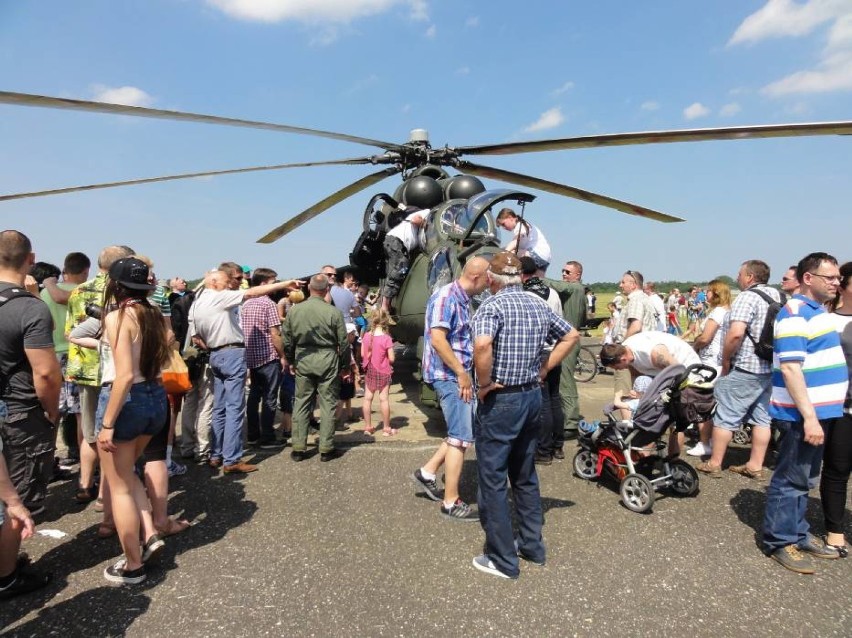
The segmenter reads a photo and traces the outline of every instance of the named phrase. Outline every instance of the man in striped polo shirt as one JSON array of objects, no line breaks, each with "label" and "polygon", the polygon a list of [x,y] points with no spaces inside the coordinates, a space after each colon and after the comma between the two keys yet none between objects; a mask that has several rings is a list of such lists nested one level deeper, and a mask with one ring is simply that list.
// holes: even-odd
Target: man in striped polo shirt
[{"label": "man in striped polo shirt", "polygon": [[776,317],[770,413],[774,426],[780,433],[778,461],[768,488],[762,540],[764,552],[786,568],[799,573],[810,574],[815,571],[811,556],[826,559],[838,558],[838,551],[809,533],[806,518],[808,492],[818,481],[823,450],[825,427],[843,414],[843,405],[848,384],[847,369],[838,334],[822,304],[834,297],[840,280],[837,259],[825,253],[811,253],[799,262],[796,270],[801,291],[787,302]]}]

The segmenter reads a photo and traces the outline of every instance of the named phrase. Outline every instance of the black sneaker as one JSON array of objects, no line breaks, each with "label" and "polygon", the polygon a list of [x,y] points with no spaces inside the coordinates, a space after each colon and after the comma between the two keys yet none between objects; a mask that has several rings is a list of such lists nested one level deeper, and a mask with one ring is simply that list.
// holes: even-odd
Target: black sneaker
[{"label": "black sneaker", "polygon": [[553,452],[553,458],[557,460],[564,460],[565,458],[565,454],[563,448],[559,447],[560,448],[555,448]]},{"label": "black sneaker", "polygon": [[114,564],[104,569],[104,576],[106,580],[115,583],[130,585],[142,583],[146,578],[146,571],[144,565],[135,570],[125,570],[126,558],[121,558]]},{"label": "black sneaker", "polygon": [[246,446],[249,447],[254,447],[258,445],[259,441],[258,439],[248,439],[246,442]]},{"label": "black sneaker", "polygon": [[22,566],[19,558],[13,580],[9,584],[4,587],[0,588],[0,599],[6,599],[31,592],[41,588],[47,585],[51,578],[51,574],[41,573],[27,566]]},{"label": "black sneaker", "polygon": [[551,465],[553,461],[553,457],[549,454],[542,453],[536,452],[534,458],[534,463],[537,465]]},{"label": "black sneaker", "polygon": [[522,559],[538,566],[545,566],[545,561],[543,560],[539,561],[534,559],[523,552],[520,548],[518,539],[516,538],[514,541],[514,546],[516,554]]},{"label": "black sneaker", "polygon": [[268,441],[262,441],[259,445],[259,449],[280,449],[285,447],[286,443],[282,441],[272,440]]},{"label": "black sneaker", "polygon": [[67,457],[69,458],[60,459],[58,464],[59,469],[64,470],[71,470],[79,464],[79,459],[75,459],[71,457]]},{"label": "black sneaker", "polygon": [[292,461],[296,462],[300,462],[308,458],[306,451],[302,450],[292,450],[290,454]]},{"label": "black sneaker", "polygon": [[420,469],[417,469],[411,476],[412,480],[425,491],[427,497],[434,501],[443,501],[443,491],[439,489],[435,479],[427,480],[423,475]]},{"label": "black sneaker", "polygon": [[447,507],[441,502],[440,511],[442,515],[452,520],[458,521],[475,522],[479,520],[479,515],[471,511],[471,507],[460,499],[457,499],[455,503],[449,507]]},{"label": "black sneaker", "polygon": [[142,562],[146,564],[157,559],[160,555],[165,546],[165,542],[157,534],[153,534],[143,546],[141,558]]}]

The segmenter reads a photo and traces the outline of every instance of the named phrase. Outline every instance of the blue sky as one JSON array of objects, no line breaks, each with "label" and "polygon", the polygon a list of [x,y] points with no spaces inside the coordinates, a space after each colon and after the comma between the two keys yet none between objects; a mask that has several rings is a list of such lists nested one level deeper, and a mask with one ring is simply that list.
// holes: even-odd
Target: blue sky
[{"label": "blue sky", "polygon": [[[92,0],[86,2],[0,2],[0,90],[109,101],[318,128],[402,143],[414,127],[428,128],[433,147],[634,131],[852,119],[852,0],[777,0],[534,2],[445,0]],[[765,258],[779,279],[783,268],[811,250],[826,250],[849,260],[852,137],[707,142],[592,149],[469,159],[587,189],[686,218],[687,223],[665,225],[542,192],[525,214],[546,233],[554,249],[554,276],[565,258],[583,261],[586,281],[616,280],[626,268],[642,270],[648,279],[708,278],[733,273],[745,258]],[[310,273],[326,262],[344,264],[358,234],[364,205],[375,191],[393,192],[395,177],[340,204],[270,246],[253,243],[265,232],[341,187],[376,169],[369,167],[324,167],[188,180],[0,203],[6,226],[28,233],[40,259],[60,264],[67,251],[82,250],[94,258],[102,246],[123,242],[152,257],[159,275],[193,277],[223,260],[274,267],[283,276]],[[265,131],[0,105],[0,194],[187,172],[372,155],[371,147]]]}]

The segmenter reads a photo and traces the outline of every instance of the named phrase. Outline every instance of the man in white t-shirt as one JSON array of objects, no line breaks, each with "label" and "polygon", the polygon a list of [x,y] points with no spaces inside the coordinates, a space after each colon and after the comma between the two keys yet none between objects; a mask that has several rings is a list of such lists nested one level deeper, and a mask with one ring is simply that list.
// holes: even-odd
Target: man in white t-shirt
[{"label": "man in white t-shirt", "polygon": [[656,291],[654,282],[646,282],[643,289],[649,300],[654,310],[657,322],[657,330],[665,332],[666,309],[662,298]]},{"label": "man in white t-shirt", "polygon": [[399,209],[405,211],[406,215],[404,219],[390,230],[386,235],[383,246],[386,260],[386,274],[383,292],[382,306],[383,310],[389,310],[391,302],[397,295],[410,267],[410,260],[413,254],[420,246],[420,231],[426,221],[428,211],[399,204]]}]

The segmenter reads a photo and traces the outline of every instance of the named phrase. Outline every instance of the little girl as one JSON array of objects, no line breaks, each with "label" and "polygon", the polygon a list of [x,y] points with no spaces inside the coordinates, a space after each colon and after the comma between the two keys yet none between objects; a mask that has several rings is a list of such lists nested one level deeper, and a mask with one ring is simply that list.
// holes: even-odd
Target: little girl
[{"label": "little girl", "polygon": [[363,402],[363,415],[365,423],[364,433],[373,434],[375,429],[371,424],[371,415],[373,395],[378,392],[380,401],[383,426],[383,436],[391,436],[397,434],[397,430],[390,427],[389,389],[393,370],[392,365],[395,358],[392,339],[388,333],[390,316],[386,310],[380,309],[372,313],[370,329],[362,338],[361,353],[361,358],[365,373],[365,394]]}]

